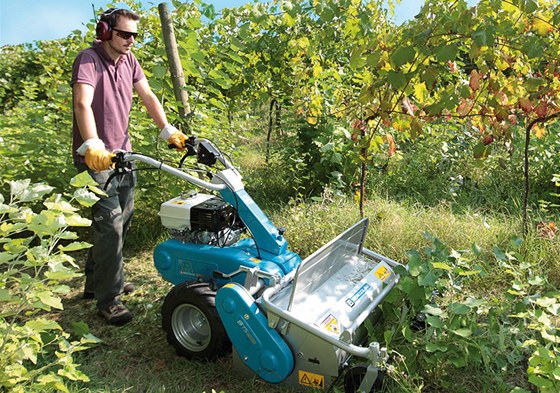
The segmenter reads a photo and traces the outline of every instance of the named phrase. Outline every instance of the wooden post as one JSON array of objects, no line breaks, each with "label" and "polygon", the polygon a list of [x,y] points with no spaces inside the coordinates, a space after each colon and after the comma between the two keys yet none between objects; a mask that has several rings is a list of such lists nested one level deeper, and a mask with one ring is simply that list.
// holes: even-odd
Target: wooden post
[{"label": "wooden post", "polygon": [[185,80],[178,52],[176,40],[174,33],[171,16],[168,10],[166,3],[160,3],[158,6],[165,45],[171,73],[173,87],[176,100],[181,103],[179,110],[179,114],[181,118],[185,118],[191,112],[188,99],[188,93],[184,88],[185,84]]}]

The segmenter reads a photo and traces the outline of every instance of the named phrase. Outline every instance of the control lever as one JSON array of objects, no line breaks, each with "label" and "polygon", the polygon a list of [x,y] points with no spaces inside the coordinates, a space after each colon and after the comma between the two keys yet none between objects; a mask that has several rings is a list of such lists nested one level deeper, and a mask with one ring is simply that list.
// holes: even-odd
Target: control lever
[{"label": "control lever", "polygon": [[116,165],[113,172],[106,181],[103,189],[106,190],[112,179],[117,176],[121,176],[126,174],[132,172],[132,167],[131,163],[124,160],[125,152],[121,151],[116,153],[112,158],[112,162]]}]

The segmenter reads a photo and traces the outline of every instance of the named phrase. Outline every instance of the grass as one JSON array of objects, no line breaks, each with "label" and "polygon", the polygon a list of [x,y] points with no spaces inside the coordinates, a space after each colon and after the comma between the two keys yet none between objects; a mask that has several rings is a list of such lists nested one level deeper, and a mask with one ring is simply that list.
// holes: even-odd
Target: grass
[{"label": "grass", "polygon": [[[90,383],[72,385],[72,392],[186,392],[290,392],[294,389],[267,384],[257,379],[237,375],[232,369],[231,356],[211,363],[191,361],[178,357],[167,343],[161,327],[160,307],[171,285],[161,279],[153,266],[151,250],[134,248],[129,250],[125,266],[127,278],[136,284],[137,290],[123,299],[135,316],[134,321],[120,328],[108,326],[96,315],[94,302],[81,299],[81,282],[76,281],[65,302],[65,310],[56,316],[61,324],[71,332],[73,322],[84,321],[94,335],[102,340],[102,344],[79,355],[77,362],[81,364],[81,370],[92,379]],[[491,250],[493,246],[507,247],[510,237],[519,232],[520,218],[502,216],[486,217],[474,212],[458,215],[454,214],[450,206],[444,205],[428,208],[395,202],[379,197],[372,197],[367,204],[366,213],[371,220],[366,246],[394,259],[405,262],[407,250],[421,249],[428,243],[423,234],[427,231],[454,249],[469,248],[474,242],[484,250]],[[352,203],[325,194],[322,202],[288,204],[282,209],[270,212],[271,219],[276,225],[288,228],[286,235],[292,249],[304,257],[359,219],[358,208]],[[560,251],[559,241],[532,237],[526,247],[531,260],[537,260],[542,269],[550,272],[556,271],[558,266],[553,257]],[[470,290],[480,293],[495,292],[500,285],[500,275],[495,272],[487,278],[474,283]]]},{"label": "grass", "polygon": [[[89,327],[90,332],[102,340],[101,345],[80,354],[76,361],[81,364],[80,370],[90,377],[90,383],[73,383],[71,392],[227,392],[290,393],[298,390],[278,385],[271,385],[253,377],[238,375],[232,368],[231,355],[213,362],[190,361],[177,356],[167,342],[161,326],[160,308],[171,286],[160,277],[153,265],[151,249],[164,238],[152,205],[144,209],[140,202],[126,249],[126,278],[136,284],[136,291],[123,299],[135,316],[132,322],[119,328],[106,325],[97,315],[94,302],[81,299],[82,282],[78,280],[72,283],[72,291],[65,299],[64,310],[55,316],[68,332],[76,321],[84,321]],[[382,194],[369,193],[365,211],[370,221],[366,247],[398,261],[406,263],[408,250],[422,250],[429,245],[426,234],[436,237],[449,247],[458,250],[471,249],[475,244],[486,256],[485,277],[474,277],[464,289],[474,296],[501,300],[511,278],[499,268],[492,258],[492,249],[496,246],[507,251],[512,238],[521,236],[521,215],[504,209],[475,208],[443,198],[440,203],[420,204],[403,194],[391,199],[385,189]],[[358,207],[351,198],[340,198],[327,189],[319,199],[311,202],[298,196],[289,182],[293,173],[288,175],[265,163],[262,155],[249,150],[241,160],[248,191],[277,227],[286,227],[286,237],[292,250],[305,257],[360,219]],[[389,392],[428,392],[453,391],[458,393],[476,391],[509,392],[512,385],[526,386],[525,369],[521,364],[517,370],[496,370],[458,369],[451,379],[454,385],[443,390],[436,373],[423,379],[413,373],[394,374]],[[559,288],[560,284],[560,271],[556,257],[560,252],[560,241],[556,238],[541,238],[535,230],[525,239],[523,248],[524,258]],[[430,195],[431,200],[437,200],[437,195]]]}]

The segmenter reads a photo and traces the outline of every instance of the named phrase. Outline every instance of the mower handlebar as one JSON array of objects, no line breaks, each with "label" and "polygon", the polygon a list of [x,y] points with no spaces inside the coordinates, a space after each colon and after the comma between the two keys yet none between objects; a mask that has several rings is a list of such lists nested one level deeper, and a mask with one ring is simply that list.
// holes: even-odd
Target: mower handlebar
[{"label": "mower handlebar", "polygon": [[163,163],[150,157],[140,154],[127,152],[117,154],[122,154],[122,157],[117,157],[117,160],[122,160],[122,162],[139,161],[158,169],[162,170],[180,178],[186,180],[195,185],[213,191],[219,191],[225,189],[226,185],[222,183],[212,183],[198,178],[182,171],[176,168]]}]

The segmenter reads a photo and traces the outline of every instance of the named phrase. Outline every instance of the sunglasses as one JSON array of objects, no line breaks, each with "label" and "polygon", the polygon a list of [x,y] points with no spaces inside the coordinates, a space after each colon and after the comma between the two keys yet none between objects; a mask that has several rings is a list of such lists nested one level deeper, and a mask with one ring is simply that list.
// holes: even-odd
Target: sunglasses
[{"label": "sunglasses", "polygon": [[112,28],[113,32],[114,30],[118,36],[125,40],[127,40],[131,38],[132,36],[135,40],[136,39],[139,33],[137,32],[129,32],[117,29],[116,28]]}]

